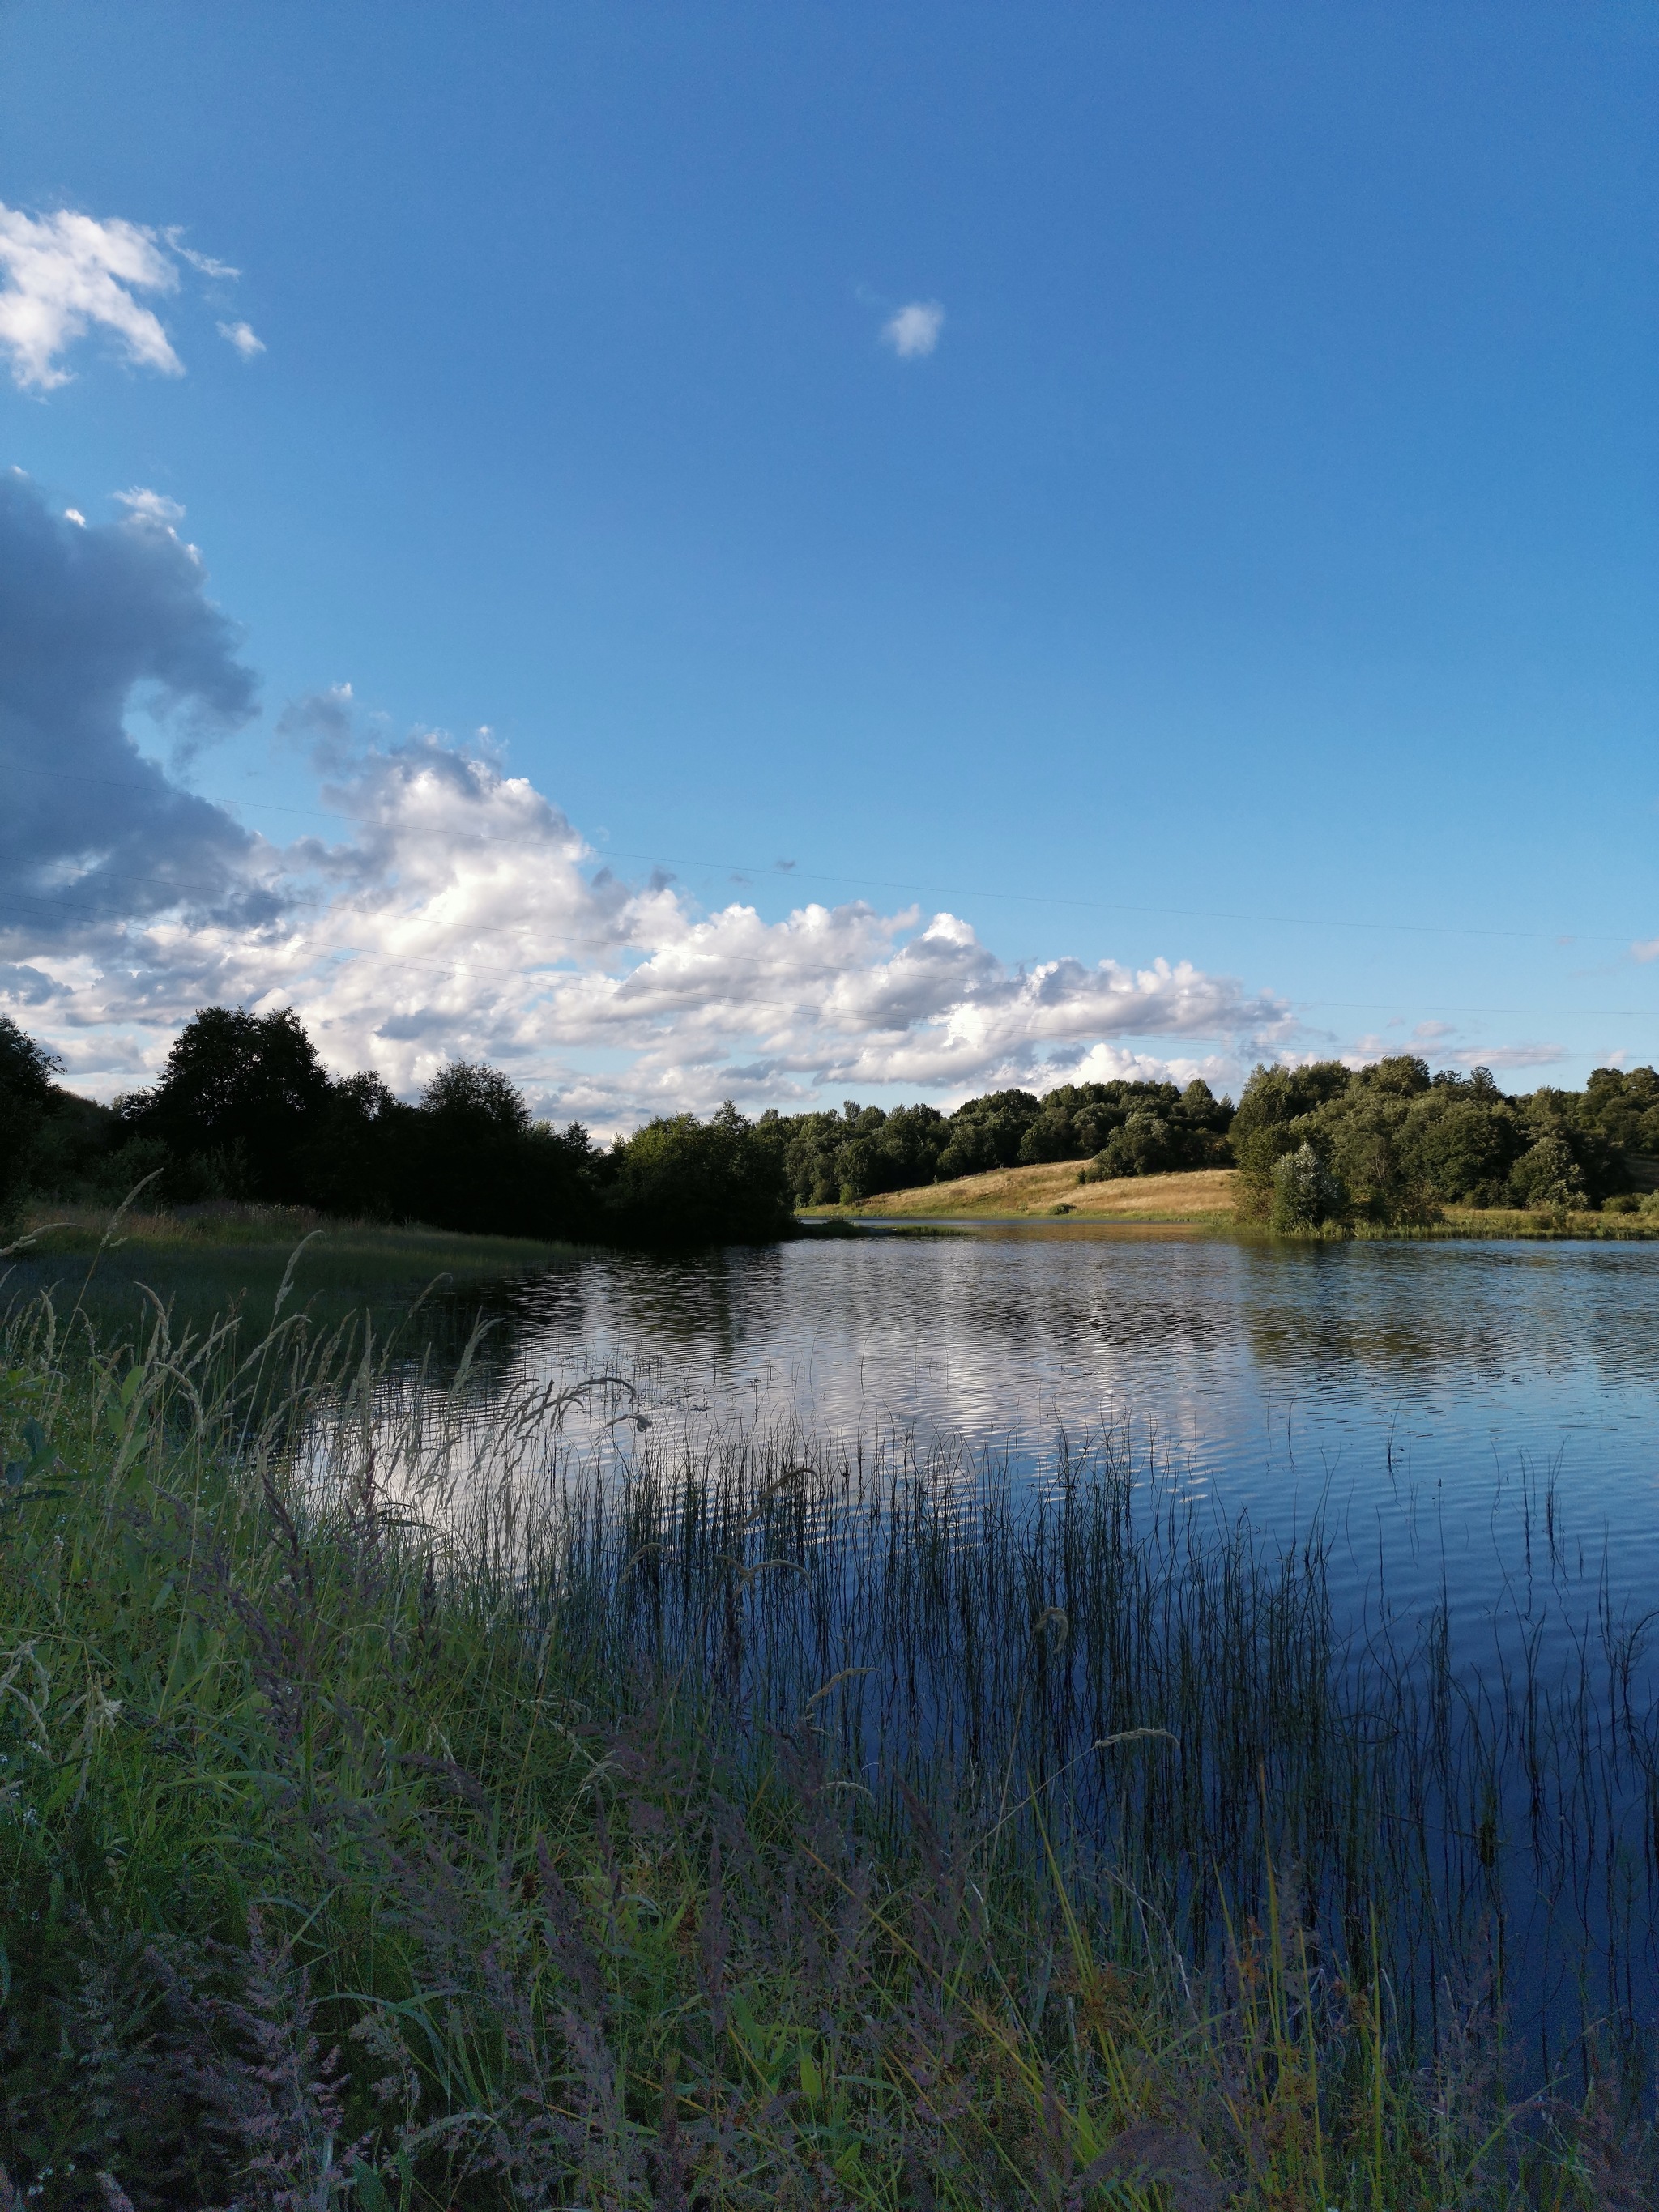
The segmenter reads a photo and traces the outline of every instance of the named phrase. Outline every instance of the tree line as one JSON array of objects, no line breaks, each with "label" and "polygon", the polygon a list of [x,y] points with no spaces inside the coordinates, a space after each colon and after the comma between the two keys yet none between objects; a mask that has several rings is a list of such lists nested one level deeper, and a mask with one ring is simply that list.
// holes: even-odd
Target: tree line
[{"label": "tree line", "polygon": [[1231,1099],[1217,1100],[1207,1085],[1116,1081],[1063,1085],[1040,1097],[1023,1090],[1006,1090],[970,1099],[948,1115],[929,1105],[902,1106],[888,1111],[848,1100],[842,1109],[775,1117],[791,1192],[797,1205],[853,1204],[887,1192],[1014,1166],[1078,1160],[1092,1180],[1231,1163],[1226,1134],[1234,1113]]},{"label": "tree line", "polygon": [[1400,1226],[1433,1219],[1443,1206],[1633,1209],[1659,1176],[1659,1077],[1652,1068],[1595,1070],[1583,1093],[1552,1088],[1507,1097],[1487,1071],[1431,1073],[1422,1059],[1399,1055],[1354,1072],[1340,1061],[1255,1069],[1236,1107],[1201,1081],[1066,1084],[1042,1095],[1011,1088],[970,1099],[949,1114],[927,1103],[744,1116],[728,1103],[710,1116],[662,1115],[606,1148],[576,1121],[561,1130],[537,1120],[508,1076],[481,1062],[449,1063],[408,1103],[373,1074],[330,1075],[295,1012],[215,1007],[198,1012],[174,1042],[156,1084],[104,1106],[64,1089],[52,1053],[0,1015],[0,1222],[27,1197],[117,1202],[144,1179],[166,1205],[242,1200],[486,1233],[641,1244],[769,1240],[791,1232],[795,1207],[856,1203],[890,1191],[1020,1165],[1074,1161],[1083,1181],[1237,1164],[1240,1213],[1288,1231],[1323,1231],[1362,1220]]},{"label": "tree line", "polygon": [[220,1200],[307,1206],[334,1215],[405,1221],[477,1233],[635,1244],[769,1241],[790,1231],[793,1218],[776,1145],[729,1104],[703,1121],[690,1115],[659,1117],[606,1149],[577,1121],[561,1130],[534,1119],[521,1092],[503,1073],[482,1063],[453,1062],[435,1073],[414,1104],[400,1101],[375,1074],[331,1076],[291,1008],[263,1014],[216,1006],[198,1012],[173,1044],[156,1085],[103,1106],[61,1088],[55,1055],[0,1016],[0,1218],[27,1196],[116,1203],[148,1177],[151,1194],[172,1207]]},{"label": "tree line", "polygon": [[1595,1069],[1581,1093],[1546,1086],[1522,1097],[1501,1093],[1489,1070],[1431,1072],[1419,1058],[1397,1055],[1355,1072],[1337,1060],[1297,1068],[1258,1066],[1245,1087],[1229,1134],[1239,1174],[1239,1212],[1287,1231],[1316,1230],[1363,1220],[1397,1227],[1431,1222],[1447,1205],[1547,1210],[1650,1210],[1659,1202],[1644,1197],[1659,1178],[1659,1076],[1652,1067]]}]

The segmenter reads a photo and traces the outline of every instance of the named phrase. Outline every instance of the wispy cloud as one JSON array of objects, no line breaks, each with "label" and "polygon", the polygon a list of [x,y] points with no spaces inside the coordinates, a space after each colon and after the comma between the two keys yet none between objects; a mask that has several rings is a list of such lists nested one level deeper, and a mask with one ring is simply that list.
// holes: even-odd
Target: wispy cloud
[{"label": "wispy cloud", "polygon": [[945,309],[938,301],[914,301],[902,306],[884,324],[882,337],[901,359],[922,358],[933,353],[939,343],[945,320]]},{"label": "wispy cloud", "polygon": [[[1470,1042],[1453,1024],[1428,1019],[1413,1027],[1410,1042],[1428,1062],[1466,1066],[1480,1065],[1493,1069],[1519,1069],[1557,1064],[1571,1057],[1568,1047],[1555,1042],[1529,1042],[1490,1046]],[[1358,1068],[1402,1052],[1402,1040],[1371,1032],[1358,1037],[1340,1055],[1348,1066]],[[1398,1018],[1387,1025],[1395,1030],[1403,1027],[1403,1021]],[[1285,1058],[1317,1058],[1324,1055],[1297,1054]]]},{"label": "wispy cloud", "polygon": [[157,523],[169,528],[184,519],[185,511],[182,505],[165,495],[145,487],[134,487],[112,495],[132,516]]},{"label": "wispy cloud", "polygon": [[235,281],[242,274],[239,269],[193,249],[183,243],[183,230],[181,226],[170,226],[163,234],[168,246],[178,257],[199,273],[216,281]]},{"label": "wispy cloud", "polygon": [[1659,937],[1652,939],[1635,942],[1631,948],[1632,956],[1638,962],[1646,963],[1659,958]]},{"label": "wispy cloud", "polygon": [[265,345],[246,320],[233,323],[219,322],[216,325],[219,334],[228,341],[245,360],[250,360],[266,350]]},{"label": "wispy cloud", "polygon": [[1570,1057],[1568,1048],[1559,1043],[1538,1042],[1519,1043],[1507,1047],[1470,1048],[1471,1057],[1491,1068],[1521,1069],[1559,1064]]},{"label": "wispy cloud", "polygon": [[[115,218],[101,221],[68,209],[34,218],[0,203],[0,351],[8,356],[15,382],[22,389],[55,390],[70,379],[62,360],[74,344],[94,330],[109,335],[128,362],[172,376],[183,375],[185,368],[155,309],[141,295],[161,299],[179,292],[180,263],[218,283],[235,279],[237,270],[183,245],[177,228],[162,232]],[[247,324],[240,322],[219,327],[246,357],[264,349]]]}]

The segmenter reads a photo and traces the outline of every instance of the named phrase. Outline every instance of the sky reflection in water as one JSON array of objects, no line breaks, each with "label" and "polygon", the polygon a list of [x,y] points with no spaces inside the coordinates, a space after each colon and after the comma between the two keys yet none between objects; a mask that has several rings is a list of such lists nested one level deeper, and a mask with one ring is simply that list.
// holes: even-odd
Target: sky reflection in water
[{"label": "sky reflection in water", "polygon": [[641,1373],[656,1425],[696,1431],[734,1417],[795,1418],[809,1433],[962,1439],[969,1447],[1009,1451],[1039,1484],[1053,1466],[1056,1429],[1121,1426],[1136,1455],[1225,1517],[1242,1512],[1275,1536],[1301,1531],[1322,1504],[1334,1534],[1337,1595],[1375,1587],[1380,1563],[1395,1607],[1428,1603],[1446,1589],[1455,1623],[1489,1620],[1528,1569],[1525,1504],[1533,1500],[1534,1551],[1545,1546],[1545,1497],[1573,1567],[1606,1573],[1616,1604],[1659,1591],[1659,1244],[1370,1243],[1314,1247],[1070,1228],[896,1236],[715,1253],[684,1261],[598,1255],[521,1287],[511,1298],[514,1368],[550,1377],[603,1365]]}]

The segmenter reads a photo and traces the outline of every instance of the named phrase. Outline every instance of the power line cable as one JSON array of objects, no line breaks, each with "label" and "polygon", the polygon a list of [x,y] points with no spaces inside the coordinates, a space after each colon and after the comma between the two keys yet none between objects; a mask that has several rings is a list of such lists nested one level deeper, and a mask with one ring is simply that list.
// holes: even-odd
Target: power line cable
[{"label": "power line cable", "polygon": [[[1334,929],[1534,942],[1632,943],[1639,939],[1639,929],[1618,933],[1574,929],[1518,930],[1459,924],[1344,917],[1270,915],[1038,894],[984,887],[969,888],[791,868],[784,872],[772,864],[681,857],[629,848],[609,848],[592,855],[600,865],[612,858],[673,868],[718,870],[753,878],[827,883],[954,899],[987,899],[1097,912],[1155,915],[1169,919],[1216,920],[1255,927]],[[25,763],[0,763],[0,772],[21,773],[117,789],[149,792],[151,787],[108,779],[81,776]],[[296,808],[260,800],[265,810],[311,818],[362,823],[362,817],[336,810]],[[176,794],[222,808],[241,805],[244,800],[180,791]]]}]

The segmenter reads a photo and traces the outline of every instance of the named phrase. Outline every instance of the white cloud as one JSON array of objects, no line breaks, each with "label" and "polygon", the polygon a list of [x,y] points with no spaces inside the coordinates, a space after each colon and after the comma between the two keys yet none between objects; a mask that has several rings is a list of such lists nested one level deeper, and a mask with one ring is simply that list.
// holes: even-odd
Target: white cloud
[{"label": "white cloud", "polygon": [[915,301],[900,307],[883,326],[882,337],[902,360],[928,356],[937,348],[945,319],[945,309],[938,301]]},{"label": "white cloud", "polygon": [[[129,362],[177,377],[185,368],[157,313],[138,295],[172,295],[179,289],[179,262],[214,282],[235,280],[238,270],[185,245],[177,227],[161,232],[115,218],[101,222],[70,210],[33,218],[0,202],[0,348],[8,357],[17,386],[51,392],[70,380],[61,356],[94,328],[112,335]],[[246,321],[219,324],[220,331],[246,359],[265,349]]]},{"label": "white cloud", "polygon": [[1080,1084],[1113,1081],[1174,1081],[1184,1085],[1202,1079],[1218,1090],[1237,1085],[1240,1073],[1237,1060],[1231,1054],[1212,1054],[1196,1058],[1179,1056],[1169,1060],[1103,1043],[1093,1046],[1073,1066],[1055,1069],[1052,1079],[1045,1079],[1033,1086],[1042,1091],[1064,1082]]},{"label": "white cloud", "polygon": [[112,495],[116,501],[127,508],[131,516],[171,527],[184,519],[185,511],[182,505],[166,495],[148,488],[134,487],[125,491]]},{"label": "white cloud", "polygon": [[140,292],[170,294],[178,289],[177,266],[151,231],[119,220],[101,222],[68,210],[35,220],[0,203],[0,270],[7,281],[0,294],[0,348],[8,352],[17,386],[51,391],[69,380],[58,357],[94,325],[113,333],[131,362],[172,375],[183,374],[183,367],[156,315],[134,296]]},{"label": "white cloud", "polygon": [[1659,958],[1659,937],[1652,939],[1633,943],[1631,949],[1633,957],[1638,962],[1646,963]]}]

